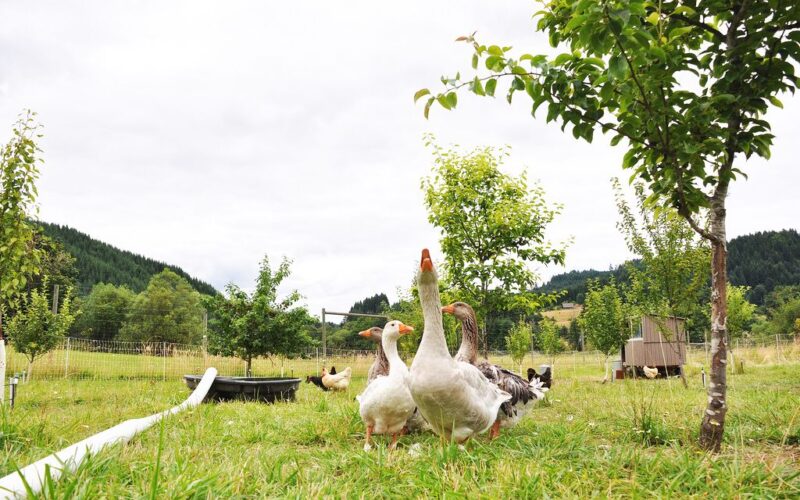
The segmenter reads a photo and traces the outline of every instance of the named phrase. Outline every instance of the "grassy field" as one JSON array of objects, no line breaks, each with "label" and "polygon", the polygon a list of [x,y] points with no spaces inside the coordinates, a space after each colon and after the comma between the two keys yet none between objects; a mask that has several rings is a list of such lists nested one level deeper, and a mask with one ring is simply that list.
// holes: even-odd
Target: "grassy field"
[{"label": "grassy field", "polygon": [[555,320],[558,326],[566,326],[568,327],[571,321],[579,316],[583,309],[583,306],[579,305],[570,309],[557,309],[549,311],[542,311],[542,316]]},{"label": "grassy field", "polygon": [[[403,436],[398,449],[388,453],[382,436],[373,452],[362,452],[363,431],[354,397],[364,386],[363,378],[355,378],[349,393],[324,393],[312,385],[302,384],[296,402],[271,405],[252,403],[205,404],[167,420],[162,428],[153,427],[126,445],[113,447],[94,457],[47,492],[49,497],[119,498],[156,495],[169,498],[258,497],[530,497],[534,496],[577,497],[638,496],[799,498],[800,488],[800,363],[749,365],[744,374],[730,375],[728,427],[723,452],[710,457],[693,446],[706,397],[696,371],[690,373],[688,390],[676,380],[629,380],[600,385],[601,370],[591,365],[579,370],[561,369],[546,402],[530,413],[524,422],[492,443],[484,436],[470,443],[464,452],[432,435]],[[3,414],[0,436],[0,476],[125,419],[150,414],[182,401],[190,392],[176,379],[161,381],[64,380],[33,381],[21,387],[17,408]],[[409,451],[417,442],[421,448],[418,454]]]}]

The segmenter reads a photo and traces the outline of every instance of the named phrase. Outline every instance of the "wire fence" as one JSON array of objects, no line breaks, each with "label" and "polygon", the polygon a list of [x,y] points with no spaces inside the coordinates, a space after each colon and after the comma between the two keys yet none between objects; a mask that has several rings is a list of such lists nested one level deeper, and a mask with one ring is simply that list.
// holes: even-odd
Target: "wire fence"
[{"label": "wire fence", "polygon": [[[246,362],[240,358],[210,355],[204,346],[159,342],[154,343],[92,340],[66,337],[59,347],[36,359],[32,367],[22,354],[15,352],[11,344],[7,350],[7,375],[29,373],[31,379],[63,378],[78,379],[140,379],[165,380],[179,378],[186,374],[201,374],[207,367],[214,366],[222,376],[245,376]],[[327,349],[327,357],[323,357],[321,349],[310,349],[298,356],[290,358],[277,356],[254,359],[252,363],[253,376],[287,376],[302,377],[319,374],[322,368],[336,366],[339,371],[350,366],[355,377],[365,376],[374,359],[374,350]],[[757,340],[735,339],[729,344],[736,358],[751,364],[800,363],[800,336],[781,335]],[[529,366],[536,368],[546,364],[578,374],[604,369],[606,357],[598,351],[571,351],[549,356],[533,351],[518,366],[506,351],[489,351],[489,360],[513,370]],[[696,367],[707,366],[710,355],[710,345],[706,343],[691,343],[687,349],[687,365]],[[410,362],[411,355],[406,355],[406,361]]]}]

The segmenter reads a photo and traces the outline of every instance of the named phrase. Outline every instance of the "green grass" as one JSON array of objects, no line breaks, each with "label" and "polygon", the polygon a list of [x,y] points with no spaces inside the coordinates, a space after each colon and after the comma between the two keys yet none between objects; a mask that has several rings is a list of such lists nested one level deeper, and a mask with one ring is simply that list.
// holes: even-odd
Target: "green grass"
[{"label": "green grass", "polygon": [[[354,379],[350,393],[324,393],[312,385],[302,384],[296,402],[271,405],[252,403],[207,404],[175,416],[141,434],[126,445],[109,448],[48,489],[46,496],[188,498],[262,496],[267,497],[527,497],[547,495],[556,497],[659,496],[790,498],[800,497],[800,365],[751,366],[741,375],[730,375],[729,405],[726,439],[722,453],[710,457],[693,446],[706,398],[697,376],[690,376],[690,389],[684,389],[678,380],[643,380],[598,384],[602,369],[561,370],[546,402],[530,413],[524,422],[491,443],[486,436],[471,441],[464,452],[432,435],[403,436],[396,452],[386,451],[387,438],[377,437],[378,447],[369,453],[362,451],[364,429],[353,397],[363,388],[364,379]],[[34,381],[20,387],[17,409],[3,415],[0,439],[0,476],[125,419],[151,414],[182,401],[189,392],[178,380],[165,381],[58,380]],[[421,453],[415,457],[408,448],[420,442]]]}]

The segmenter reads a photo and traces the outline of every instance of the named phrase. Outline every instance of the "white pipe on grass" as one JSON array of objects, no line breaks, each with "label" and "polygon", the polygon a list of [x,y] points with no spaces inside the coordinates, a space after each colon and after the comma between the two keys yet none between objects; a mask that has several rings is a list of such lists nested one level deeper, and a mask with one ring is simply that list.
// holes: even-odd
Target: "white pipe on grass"
[{"label": "white pipe on grass", "polygon": [[[28,492],[39,493],[45,483],[46,470],[53,481],[57,480],[63,471],[74,471],[88,454],[97,453],[106,446],[129,441],[132,437],[150,427],[165,417],[199,405],[203,401],[217,374],[217,370],[213,367],[207,369],[199,384],[190,396],[183,403],[168,410],[143,418],[128,420],[79,442],[0,479],[0,500],[24,498]],[[24,487],[27,482],[28,488]]]}]

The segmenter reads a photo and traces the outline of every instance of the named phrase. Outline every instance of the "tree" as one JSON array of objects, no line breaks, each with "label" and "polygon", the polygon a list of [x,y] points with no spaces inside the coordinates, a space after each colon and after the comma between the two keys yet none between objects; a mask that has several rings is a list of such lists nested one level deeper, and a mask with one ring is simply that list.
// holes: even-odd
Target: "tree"
[{"label": "tree", "polygon": [[503,173],[500,168],[508,151],[482,148],[463,154],[453,149],[443,149],[429,141],[434,157],[433,175],[422,182],[429,221],[440,230],[442,251],[445,257],[445,273],[447,281],[458,290],[460,299],[472,305],[483,325],[485,353],[488,342],[499,346],[501,338],[487,340],[486,333],[496,312],[506,309],[515,302],[524,302],[525,309],[534,309],[552,297],[530,292],[539,278],[528,266],[532,262],[564,264],[564,248],[553,248],[545,239],[544,231],[561,209],[557,206],[552,207],[545,201],[543,189],[539,185],[529,186],[525,173],[516,178]]},{"label": "tree", "polygon": [[745,297],[749,287],[741,286],[735,286],[729,284],[727,288],[728,315],[727,322],[727,327],[730,338],[740,338],[746,330],[747,331],[752,323],[756,306],[748,301]]},{"label": "tree", "polygon": [[35,114],[29,111],[21,116],[15,125],[12,138],[0,151],[0,278],[0,317],[6,309],[17,307],[25,291],[30,276],[40,274],[41,251],[34,244],[35,229],[29,219],[34,215],[37,192],[35,183],[40,174],[39,165],[42,160],[37,156],[41,151],[35,143],[41,136],[39,132],[40,127],[35,121]]},{"label": "tree", "polygon": [[[685,219],[670,207],[655,208],[647,204],[643,185],[639,183],[634,184],[634,193],[637,203],[637,211],[633,211],[626,200],[618,179],[612,179],[619,216],[617,227],[624,237],[629,250],[637,256],[637,260],[626,263],[629,284],[626,288],[627,302],[640,312],[656,316],[677,316],[689,319],[687,326],[690,330],[704,326],[697,323],[697,318],[703,318],[702,309],[705,304],[710,256],[708,243],[694,232]],[[677,334],[662,327],[662,333],[667,339]]]},{"label": "tree", "polygon": [[612,282],[601,287],[596,281],[590,284],[583,310],[579,319],[580,326],[593,346],[605,355],[605,376],[603,382],[607,382],[609,370],[608,358],[613,352],[618,352],[626,340],[627,314],[615,282]]},{"label": "tree", "polygon": [[759,325],[754,325],[753,332],[762,335],[782,335],[800,332],[797,321],[800,319],[800,286],[780,286],[767,296],[766,300],[767,312],[767,321]]},{"label": "tree", "polygon": [[120,338],[132,341],[151,342],[192,343],[200,342],[203,332],[203,310],[200,296],[183,277],[168,269],[164,269],[161,273],[153,276],[145,290],[136,296],[131,306],[130,313],[119,334]]},{"label": "tree", "polygon": [[556,355],[564,351],[564,345],[559,335],[559,329],[555,321],[551,318],[544,318],[539,324],[539,330],[536,336],[536,342],[539,348],[549,359],[551,367],[554,371],[555,354]]},{"label": "tree", "polygon": [[24,355],[28,361],[27,379],[29,379],[35,359],[55,348],[63,339],[65,334],[74,320],[74,316],[71,311],[71,292],[69,288],[64,295],[64,299],[58,312],[53,313],[46,294],[40,290],[33,290],[29,296],[24,301],[24,307],[7,323],[7,330],[16,351]]},{"label": "tree", "polygon": [[580,328],[579,323],[577,318],[573,318],[570,322],[568,329],[567,336],[569,342],[572,348],[577,351],[582,351],[583,349],[582,333]]},{"label": "tree", "polygon": [[505,339],[506,347],[513,361],[518,365],[520,374],[522,374],[522,362],[526,354],[530,352],[533,333],[531,326],[527,321],[521,319],[511,329]]},{"label": "tree", "polygon": [[136,299],[136,295],[124,285],[118,287],[111,284],[99,283],[94,285],[88,296],[81,302],[80,313],[72,328],[80,335],[97,340],[112,340],[118,336],[127,318]]},{"label": "tree", "polygon": [[[455,78],[443,78],[445,91],[433,97],[426,88],[416,92],[415,99],[427,96],[425,116],[436,101],[447,110],[457,106],[457,90],[467,88],[475,94],[494,96],[499,77],[511,80],[507,98],[510,102],[516,92],[523,91],[533,102],[532,112],[547,102],[547,121],[561,121],[562,130],[571,125],[573,136],[591,142],[596,130],[612,134],[611,145],[626,144],[623,167],[633,170],[633,176],[647,184],[650,202],[673,206],[712,247],[711,282],[712,359],[707,407],[701,423],[700,446],[718,452],[722,442],[726,411],[727,304],[726,299],[726,202],[730,182],[742,174],[740,160],[754,155],[769,158],[773,136],[764,117],[770,106],[783,107],[776,95],[798,88],[795,65],[800,58],[800,4],[791,1],[741,0],[673,0],[654,3],[635,0],[589,1],[554,0],[543,3],[536,29],[547,33],[552,47],[567,46],[570,50],[551,58],[543,54],[512,55],[511,47],[479,44],[472,35],[458,38],[473,46],[473,69],[482,61],[490,74],[462,81],[458,73]],[[705,228],[694,219],[701,209],[708,209],[709,225]]]},{"label": "tree", "polygon": [[227,297],[220,295],[209,298],[205,301],[210,313],[209,330],[209,350],[214,353],[237,356],[246,362],[246,376],[252,376],[252,359],[260,356],[279,355],[288,356],[297,354],[311,343],[307,330],[313,322],[306,309],[296,305],[302,296],[295,290],[282,299],[278,299],[278,287],[290,274],[290,261],[284,258],[276,270],[271,269],[269,259],[265,256],[261,263],[255,291],[250,295],[232,283],[226,286]]}]

